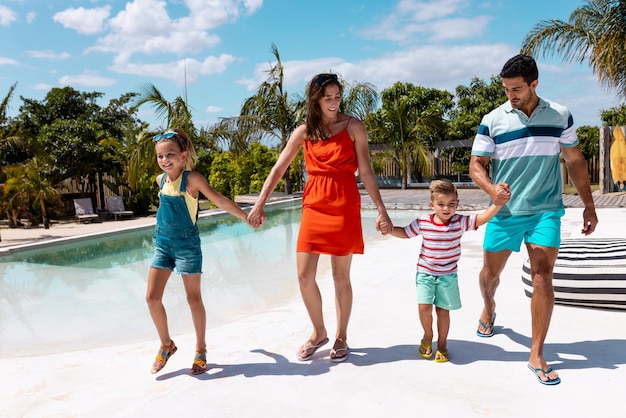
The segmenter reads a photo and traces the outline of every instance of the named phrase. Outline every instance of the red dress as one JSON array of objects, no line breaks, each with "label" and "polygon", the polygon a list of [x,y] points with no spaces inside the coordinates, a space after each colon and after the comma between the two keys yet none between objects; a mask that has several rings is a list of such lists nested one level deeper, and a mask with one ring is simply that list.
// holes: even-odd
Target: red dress
[{"label": "red dress", "polygon": [[363,254],[364,246],[361,219],[361,199],[355,176],[358,166],[354,142],[349,135],[346,124],[345,128],[335,135],[324,140],[312,141],[304,140],[304,153],[307,171],[309,176],[303,193],[302,216],[296,251],[340,256],[352,254]]}]

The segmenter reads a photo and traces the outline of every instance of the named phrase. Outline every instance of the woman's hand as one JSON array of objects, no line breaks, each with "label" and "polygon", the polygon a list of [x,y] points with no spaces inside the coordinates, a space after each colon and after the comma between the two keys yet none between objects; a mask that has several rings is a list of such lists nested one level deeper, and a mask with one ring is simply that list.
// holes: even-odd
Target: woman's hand
[{"label": "woman's hand", "polygon": [[393,224],[387,213],[383,212],[378,215],[375,221],[376,230],[380,232],[384,235],[391,233],[393,229]]},{"label": "woman's hand", "polygon": [[264,223],[266,219],[266,215],[263,206],[259,205],[258,207],[256,203],[248,215],[247,220],[248,224],[253,227],[256,228],[260,227]]}]

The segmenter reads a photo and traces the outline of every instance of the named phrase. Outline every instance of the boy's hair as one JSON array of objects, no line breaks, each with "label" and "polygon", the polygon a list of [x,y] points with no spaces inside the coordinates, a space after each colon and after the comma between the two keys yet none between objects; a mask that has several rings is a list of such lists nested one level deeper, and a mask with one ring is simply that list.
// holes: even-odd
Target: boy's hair
[{"label": "boy's hair", "polygon": [[458,200],[458,193],[455,185],[451,181],[447,180],[435,180],[431,182],[429,187],[430,193],[430,198],[433,202],[435,194],[443,194],[447,195],[451,194],[455,194],[455,195]]},{"label": "boy's hair", "polygon": [[538,79],[538,68],[535,60],[530,56],[522,54],[518,54],[507,61],[504,65],[499,75],[502,78],[512,78],[520,76],[524,78],[525,82],[530,85],[534,81]]}]

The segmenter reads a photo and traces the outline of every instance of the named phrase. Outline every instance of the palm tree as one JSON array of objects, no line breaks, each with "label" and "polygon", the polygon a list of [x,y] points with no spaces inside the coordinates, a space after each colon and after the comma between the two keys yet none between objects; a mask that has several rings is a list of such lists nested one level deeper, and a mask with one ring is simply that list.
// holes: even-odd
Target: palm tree
[{"label": "palm tree", "polygon": [[343,80],[342,81],[344,89],[344,95],[341,106],[343,112],[351,115],[363,121],[371,114],[375,111],[379,103],[379,96],[375,86],[370,83],[360,83],[350,84]]},{"label": "palm tree", "polygon": [[[431,168],[429,155],[430,143],[429,139],[437,136],[444,128],[442,114],[451,104],[451,98],[448,97],[449,104],[443,104],[446,98],[442,96],[443,92],[414,86],[410,83],[403,83],[397,82],[391,87],[384,90],[381,95],[382,101],[381,109],[367,119],[372,136],[380,142],[389,143],[394,148],[402,179],[401,188],[407,188],[411,177],[411,160],[419,168],[421,177],[429,175]],[[440,101],[442,109],[437,109]]]},{"label": "palm tree", "polygon": [[135,101],[135,106],[139,107],[145,104],[151,104],[155,111],[157,118],[166,121],[165,128],[172,127],[178,127],[184,130],[189,136],[196,136],[196,130],[193,123],[191,111],[188,107],[186,102],[182,97],[178,96],[171,102],[167,101],[160,91],[153,84],[147,83],[140,88],[139,96]]},{"label": "palm tree", "polygon": [[615,89],[621,97],[626,98],[626,0],[587,0],[584,5],[574,10],[570,15],[568,23],[561,20],[543,20],[536,24],[523,40],[521,52],[536,56],[542,48],[544,55],[558,53],[565,61],[581,63],[588,60],[594,72],[598,77],[601,83],[609,89]]},{"label": "palm tree", "polygon": [[2,205],[7,217],[10,227],[17,227],[20,223],[20,216],[27,212],[26,206],[29,201],[25,178],[26,178],[26,166],[22,164],[4,167],[3,171],[6,178],[3,188],[2,201]]},{"label": "palm tree", "polygon": [[46,206],[46,201],[61,204],[60,194],[50,181],[45,178],[44,174],[47,169],[45,165],[40,164],[37,158],[33,158],[26,166],[26,188],[28,192],[34,200],[33,207],[39,207],[44,225],[44,229],[49,229],[49,221]]},{"label": "palm tree", "polygon": [[12,95],[17,85],[17,81],[9,88],[9,92],[8,93],[0,104],[0,125],[4,125],[6,121],[6,112]]},{"label": "palm tree", "polygon": [[[139,107],[145,104],[151,104],[155,111],[157,118],[165,121],[165,126],[160,129],[165,129],[171,127],[179,127],[185,131],[196,145],[197,132],[192,120],[192,115],[186,103],[180,96],[169,102],[155,86],[148,83],[141,87],[138,98],[134,101],[134,106]],[[138,137],[132,151],[131,157],[128,164],[128,178],[131,191],[139,188],[142,183],[149,184],[152,182],[146,182],[146,173],[150,174],[155,173],[158,168],[156,161],[156,156],[152,140],[154,132],[145,132],[141,133]]]},{"label": "palm tree", "polygon": [[235,117],[223,118],[206,133],[212,136],[217,142],[221,143],[227,147],[229,152],[236,158],[244,154],[253,142],[260,142],[263,136],[263,132],[256,127],[256,119],[248,116],[239,116]]},{"label": "palm tree", "polygon": [[[292,131],[302,122],[305,107],[303,100],[290,100],[287,92],[283,89],[284,70],[276,44],[272,44],[271,51],[277,61],[267,72],[267,78],[258,88],[256,94],[245,101],[240,112],[240,117],[247,118],[254,128],[263,133],[277,138],[280,142],[280,149],[284,148]],[[287,193],[292,194],[292,184],[290,180],[289,169],[284,174],[285,188]]]}]

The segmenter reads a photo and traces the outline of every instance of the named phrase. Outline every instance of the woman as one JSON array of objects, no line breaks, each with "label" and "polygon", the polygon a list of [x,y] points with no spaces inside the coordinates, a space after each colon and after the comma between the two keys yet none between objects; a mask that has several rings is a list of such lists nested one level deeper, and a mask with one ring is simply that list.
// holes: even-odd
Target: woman
[{"label": "woman", "polygon": [[335,74],[318,74],[310,81],[308,92],[306,123],[295,129],[263,185],[259,198],[248,216],[248,222],[254,227],[260,226],[265,220],[264,205],[301,147],[304,147],[305,161],[309,177],[303,195],[302,218],[296,251],[297,272],[301,294],[314,329],[309,338],[297,351],[298,360],[305,361],[311,359],[317,349],[329,341],[323,318],[321,294],[316,282],[316,271],[320,254],[330,254],[335,290],[337,325],[334,345],[330,353],[331,362],[342,362],[348,358],[347,329],[352,307],[352,289],[350,279],[350,268],[353,254],[362,254],[364,247],[360,213],[361,199],[355,176],[357,170],[363,184],[379,212],[376,221],[376,229],[380,230],[381,222],[385,227],[382,234],[388,234],[393,227],[379,192],[370,164],[366,129],[362,121],[339,112],[342,94],[342,87]]}]

